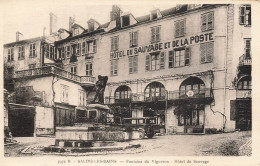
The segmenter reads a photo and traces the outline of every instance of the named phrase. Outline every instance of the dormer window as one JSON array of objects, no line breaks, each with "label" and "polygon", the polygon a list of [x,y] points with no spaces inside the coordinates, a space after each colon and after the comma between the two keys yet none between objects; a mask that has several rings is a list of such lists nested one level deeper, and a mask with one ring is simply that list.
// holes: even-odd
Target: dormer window
[{"label": "dormer window", "polygon": [[79,35],[79,29],[78,28],[74,28],[73,31],[73,36]]},{"label": "dormer window", "polygon": [[158,18],[157,13],[156,11],[155,11],[151,13],[151,20],[157,19]]},{"label": "dormer window", "polygon": [[130,16],[128,15],[124,15],[126,16],[122,16],[122,27],[127,26],[131,25],[130,24]]},{"label": "dormer window", "polygon": [[94,30],[94,24],[95,23],[91,22],[88,24],[89,28],[89,32],[95,31]]},{"label": "dormer window", "polygon": [[154,20],[162,17],[162,15],[160,11],[158,10],[160,9],[156,9],[156,10],[151,11],[150,18],[150,20]]}]

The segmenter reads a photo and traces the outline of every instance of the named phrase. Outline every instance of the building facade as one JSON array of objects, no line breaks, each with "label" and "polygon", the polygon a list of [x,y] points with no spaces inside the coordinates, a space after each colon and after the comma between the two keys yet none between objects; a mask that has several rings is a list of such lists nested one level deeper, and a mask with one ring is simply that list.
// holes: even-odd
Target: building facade
[{"label": "building facade", "polygon": [[[151,11],[150,15],[134,18],[131,14],[121,12],[120,17],[120,26],[116,29],[103,34],[102,59],[106,59],[106,64],[97,69],[104,75],[110,75],[106,93],[106,102],[113,108],[122,112],[126,110],[131,112],[127,116],[137,117],[150,116],[157,116],[157,123],[164,125],[168,132],[201,133],[216,131],[232,131],[236,129],[245,130],[251,127],[251,60],[250,48],[251,38],[251,7],[247,5],[181,5],[164,11],[156,10]],[[245,67],[246,73],[240,70]]]},{"label": "building facade", "polygon": [[[69,125],[81,119],[94,119],[99,113],[86,107],[92,101],[95,94],[94,85],[96,77],[100,75],[109,77],[105,92],[105,104],[109,106],[114,115],[114,122],[121,123],[123,118],[130,117],[156,117],[156,122],[169,133],[207,133],[215,131],[223,131],[246,130],[251,129],[251,6],[239,4],[222,4],[190,5],[181,5],[161,11],[157,9],[153,10],[147,15],[140,17],[134,17],[131,13],[122,11],[119,7],[114,5],[110,13],[110,21],[104,24],[99,23],[93,19],[87,20],[87,26],[82,26],[78,24],[70,17],[69,30],[61,28],[56,34],[56,38],[51,42],[41,41],[35,48],[43,57],[39,59],[39,68],[33,70],[22,67],[21,62],[14,59],[21,57],[20,45],[16,51],[11,49],[15,44],[6,44],[4,53],[5,57],[5,64],[12,64],[15,68],[15,78],[19,80],[28,76],[30,80],[18,81],[29,87],[33,87],[33,91],[43,91],[46,99],[45,106],[42,97],[40,106],[50,108],[49,117],[53,122],[47,124],[51,126],[42,127],[54,132],[55,126]],[[23,66],[28,66],[31,62],[30,56],[26,57]],[[47,87],[41,86],[43,79]],[[46,122],[39,122],[38,126],[46,124]],[[40,112],[40,118],[47,114]],[[39,132],[46,132],[39,126]],[[25,86],[16,84],[16,88]],[[25,48],[30,52],[31,47]],[[32,100],[38,98],[32,96]]]}]

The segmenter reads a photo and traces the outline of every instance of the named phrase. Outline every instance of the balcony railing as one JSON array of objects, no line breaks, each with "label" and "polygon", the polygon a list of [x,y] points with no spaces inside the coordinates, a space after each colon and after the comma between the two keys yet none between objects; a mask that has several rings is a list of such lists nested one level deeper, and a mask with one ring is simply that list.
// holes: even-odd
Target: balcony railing
[{"label": "balcony railing", "polygon": [[40,76],[52,74],[59,76],[63,78],[68,79],[74,81],[78,83],[85,84],[94,84],[95,82],[95,77],[87,76],[79,76],[61,69],[62,68],[60,68],[53,66],[48,66],[44,67],[25,70],[20,71],[16,71],[14,77],[15,78],[31,77],[36,76]]},{"label": "balcony railing", "polygon": [[251,57],[246,57],[244,53],[243,55],[239,57],[239,66],[243,66],[250,65],[252,64],[252,60]]},{"label": "balcony railing", "polygon": [[169,91],[168,94],[168,100],[184,99],[189,98],[205,98],[212,97],[212,94],[210,92],[210,88],[204,88],[206,89],[198,90],[192,90],[190,94],[189,95],[186,93],[178,90],[176,91]]},{"label": "balcony railing", "polygon": [[147,97],[150,95],[143,93],[131,93],[130,98],[128,99],[115,99],[115,96],[105,97],[105,104],[110,104],[126,102],[133,102],[131,103],[140,102],[145,102],[156,101],[175,100],[191,98],[211,98],[213,97],[211,91],[210,93],[210,88],[204,88],[206,89],[198,90],[192,90],[191,92],[187,93],[178,90],[176,91],[168,91],[167,93],[168,95],[163,96],[159,96]]}]

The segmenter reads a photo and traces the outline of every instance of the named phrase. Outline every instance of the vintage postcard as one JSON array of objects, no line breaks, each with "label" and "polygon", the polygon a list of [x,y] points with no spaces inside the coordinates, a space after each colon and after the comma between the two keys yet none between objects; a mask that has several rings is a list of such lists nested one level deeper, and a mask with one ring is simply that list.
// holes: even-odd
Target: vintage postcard
[{"label": "vintage postcard", "polygon": [[73,165],[77,166],[88,165],[186,165],[260,165],[259,141],[260,121],[257,103],[259,59],[257,52],[259,45],[259,33],[258,2],[244,1],[217,2],[209,1],[192,2],[170,1],[92,1],[86,0],[72,1],[68,0],[42,1],[32,1],[0,1],[2,21],[1,42],[2,56],[2,111],[3,119],[1,136],[3,143],[1,160],[4,165],[57,165],[62,166]]}]

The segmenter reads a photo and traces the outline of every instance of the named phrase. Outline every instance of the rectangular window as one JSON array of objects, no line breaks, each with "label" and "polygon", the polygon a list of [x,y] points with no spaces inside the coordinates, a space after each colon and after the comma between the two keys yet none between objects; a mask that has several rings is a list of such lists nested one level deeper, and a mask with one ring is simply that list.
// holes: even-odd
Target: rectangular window
[{"label": "rectangular window", "polygon": [[47,43],[45,46],[45,52],[46,58],[49,58],[50,57],[49,53],[50,55],[50,48],[48,47],[50,47]]},{"label": "rectangular window", "polygon": [[148,55],[146,55],[146,65],[145,67],[146,71],[151,70],[155,70],[164,69],[165,67],[165,52],[162,52],[160,53]]},{"label": "rectangular window", "polygon": [[152,43],[160,41],[161,37],[160,35],[161,27],[162,26],[155,26],[157,27],[152,27],[151,30],[151,41]]},{"label": "rectangular window", "polygon": [[130,57],[129,58],[129,74],[133,73],[137,73],[138,67],[138,56],[132,56]]},{"label": "rectangular window", "polygon": [[66,57],[69,58],[70,58],[70,48],[71,50],[70,46],[67,46],[66,49]]},{"label": "rectangular window", "polygon": [[86,104],[86,95],[84,91],[80,90],[79,91],[79,105],[81,106],[85,106]]},{"label": "rectangular window", "polygon": [[18,60],[23,60],[24,58],[24,53],[25,55],[24,50],[24,46],[21,46],[17,48],[19,49],[18,52]]},{"label": "rectangular window", "polygon": [[76,66],[72,66],[71,69],[71,73],[76,74],[77,74],[77,67]]},{"label": "rectangular window", "polygon": [[74,28],[74,32],[73,30],[74,34],[73,36],[78,35],[79,35],[79,28]]},{"label": "rectangular window", "polygon": [[251,6],[241,6],[240,9],[240,25],[251,25]]},{"label": "rectangular window", "polygon": [[201,59],[201,63],[206,63],[211,62],[213,61],[214,51],[214,42],[207,42],[209,43],[204,43],[200,44],[200,51]]},{"label": "rectangular window", "polygon": [[77,43],[76,46],[76,56],[80,56],[81,54],[81,43]]},{"label": "rectangular window", "polygon": [[130,16],[128,15],[124,15],[126,16],[122,16],[122,27],[127,26],[131,25],[130,24]]},{"label": "rectangular window", "polygon": [[[177,67],[188,66],[190,62],[190,48],[181,48],[183,49],[178,49],[174,50],[173,60],[174,64],[173,62],[174,67]],[[171,60],[172,62],[172,57]],[[170,63],[170,61],[168,62]],[[170,64],[168,65],[170,66]],[[170,58],[170,55],[169,56]]]},{"label": "rectangular window", "polygon": [[50,59],[53,59],[54,57],[54,50],[53,46],[50,46]]},{"label": "rectangular window", "polygon": [[175,22],[175,37],[181,37],[185,36],[185,32],[186,20],[184,19],[176,21]]},{"label": "rectangular window", "polygon": [[14,49],[13,48],[9,48],[8,51],[8,62],[14,61]]},{"label": "rectangular window", "polygon": [[93,72],[92,63],[88,63],[87,65],[86,63],[86,75],[88,76],[92,76],[93,74]]},{"label": "rectangular window", "polygon": [[173,55],[173,51],[169,51],[169,68],[173,68],[173,61],[174,63],[173,59],[174,61]]},{"label": "rectangular window", "polygon": [[61,58],[64,59],[65,59],[65,47],[62,47],[61,50]]},{"label": "rectangular window", "polygon": [[30,45],[30,52],[29,57],[36,57],[36,45],[37,44],[33,43],[31,44]]},{"label": "rectangular window", "polygon": [[82,44],[82,56],[85,56],[86,50],[86,44],[87,46],[86,41],[83,41]]},{"label": "rectangular window", "polygon": [[93,40],[93,53],[96,53],[97,51],[97,47],[96,40]]},{"label": "rectangular window", "polygon": [[136,32],[132,32],[128,33],[130,34],[130,47],[136,47],[138,44],[138,31],[134,31]]},{"label": "rectangular window", "polygon": [[201,17],[201,28],[202,32],[205,31],[209,30],[213,30],[214,28],[214,14],[213,12],[209,12],[209,13],[202,14]]},{"label": "rectangular window", "polygon": [[116,37],[111,37],[111,51],[117,51],[119,47],[119,36],[114,36]]},{"label": "rectangular window", "polygon": [[245,39],[245,58],[248,58],[246,59],[251,58],[251,39]]},{"label": "rectangular window", "polygon": [[36,68],[36,64],[29,64],[29,69],[33,69]]},{"label": "rectangular window", "polygon": [[61,102],[68,103],[69,101],[69,86],[65,85],[61,85]]},{"label": "rectangular window", "polygon": [[110,69],[111,73],[111,76],[115,76],[118,75],[118,67],[119,59],[113,59],[115,60],[111,60],[111,71]]}]

